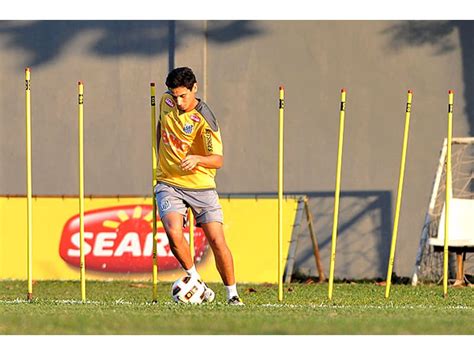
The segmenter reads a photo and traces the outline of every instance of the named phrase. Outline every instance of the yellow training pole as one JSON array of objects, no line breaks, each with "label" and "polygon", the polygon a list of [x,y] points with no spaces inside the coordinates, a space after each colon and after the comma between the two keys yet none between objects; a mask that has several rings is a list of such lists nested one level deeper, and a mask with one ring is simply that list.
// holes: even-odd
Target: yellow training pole
[{"label": "yellow training pole", "polygon": [[279,90],[279,138],[278,161],[278,300],[281,301],[283,300],[283,282],[282,253],[283,215],[283,143],[284,115],[284,87],[280,85]]},{"label": "yellow training pole", "polygon": [[157,208],[156,199],[154,193],[154,187],[157,182],[156,178],[157,162],[157,156],[156,115],[156,93],[155,82],[150,83],[151,105],[151,136],[152,144],[152,186],[153,208],[153,266],[152,270],[153,274],[153,291],[152,300],[155,304],[157,301],[157,289],[158,281],[157,276],[158,272],[157,253],[157,219],[156,221]]},{"label": "yellow training pole", "polygon": [[393,231],[392,236],[392,240],[387,275],[385,297],[388,298],[390,294],[391,278],[393,269],[395,252],[396,248],[396,244],[398,229],[399,219],[401,204],[403,189],[403,185],[406,162],[406,155],[408,143],[409,128],[410,124],[410,119],[412,99],[412,91],[409,90],[407,97],[404,134],[402,150],[402,154],[400,166],[400,171],[397,197]]},{"label": "yellow training pole", "polygon": [[443,294],[445,298],[447,297],[448,285],[448,245],[449,223],[449,213],[451,194],[452,185],[451,166],[451,158],[452,136],[452,119],[453,113],[454,91],[450,90],[448,92],[448,121],[447,144],[446,169],[446,175],[445,218],[444,242],[443,259]]},{"label": "yellow training pole", "polygon": [[31,87],[30,82],[30,68],[25,68],[25,102],[26,124],[26,160],[27,164],[26,168],[27,174],[27,277],[28,285],[27,300],[30,301],[32,300],[32,225],[32,171],[31,164],[32,166],[31,151],[31,100],[30,91]]},{"label": "yellow training pole", "polygon": [[85,267],[84,244],[84,158],[83,135],[83,96],[84,90],[83,83],[79,81],[78,84],[78,122],[79,140],[78,138],[79,146],[79,203],[80,225],[80,271],[81,291],[81,295],[82,303],[86,301]]},{"label": "yellow training pole", "polygon": [[340,187],[341,177],[342,159],[343,145],[344,125],[345,113],[346,97],[346,93],[345,89],[341,89],[340,119],[338,148],[337,159],[336,184],[335,192],[334,215],[333,224],[332,239],[330,261],[330,268],[329,281],[328,296],[329,300],[332,300],[333,288],[335,263],[336,249],[337,231],[338,225],[339,203]]},{"label": "yellow training pole", "polygon": [[194,220],[194,216],[192,211],[190,207],[188,210],[189,231],[189,242],[191,257],[194,264],[195,251],[194,244],[194,224],[195,224]]}]

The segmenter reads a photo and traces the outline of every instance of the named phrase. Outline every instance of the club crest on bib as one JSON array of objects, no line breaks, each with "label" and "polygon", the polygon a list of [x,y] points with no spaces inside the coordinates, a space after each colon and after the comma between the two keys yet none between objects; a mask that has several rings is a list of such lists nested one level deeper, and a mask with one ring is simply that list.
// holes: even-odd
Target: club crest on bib
[{"label": "club crest on bib", "polygon": [[172,108],[175,106],[173,101],[172,99],[168,97],[168,98],[165,99],[165,101],[168,106]]},{"label": "club crest on bib", "polygon": [[184,132],[187,134],[191,134],[193,130],[194,126],[192,124],[186,123],[183,128]]}]

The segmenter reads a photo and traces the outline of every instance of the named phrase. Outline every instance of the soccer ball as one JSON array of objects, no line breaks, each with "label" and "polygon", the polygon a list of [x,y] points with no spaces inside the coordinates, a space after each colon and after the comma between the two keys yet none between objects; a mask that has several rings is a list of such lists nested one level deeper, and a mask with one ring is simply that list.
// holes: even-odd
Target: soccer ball
[{"label": "soccer ball", "polygon": [[174,301],[178,303],[194,304],[198,304],[202,303],[205,296],[205,291],[206,289],[204,283],[200,279],[186,275],[176,280],[172,286],[171,295]]}]

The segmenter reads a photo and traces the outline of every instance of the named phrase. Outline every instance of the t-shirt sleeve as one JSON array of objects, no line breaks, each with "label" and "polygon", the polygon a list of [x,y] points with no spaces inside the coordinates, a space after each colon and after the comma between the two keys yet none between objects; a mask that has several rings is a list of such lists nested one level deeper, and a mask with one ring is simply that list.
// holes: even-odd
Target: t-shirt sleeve
[{"label": "t-shirt sleeve", "polygon": [[212,130],[207,124],[203,127],[202,134],[203,141],[205,153],[208,155],[214,154],[223,156],[223,146],[220,131],[218,128],[216,131]]},{"label": "t-shirt sleeve", "polygon": [[159,108],[159,114],[158,121],[161,122],[163,117],[169,113],[174,110],[176,110],[176,104],[173,98],[170,94],[166,92],[161,98]]}]

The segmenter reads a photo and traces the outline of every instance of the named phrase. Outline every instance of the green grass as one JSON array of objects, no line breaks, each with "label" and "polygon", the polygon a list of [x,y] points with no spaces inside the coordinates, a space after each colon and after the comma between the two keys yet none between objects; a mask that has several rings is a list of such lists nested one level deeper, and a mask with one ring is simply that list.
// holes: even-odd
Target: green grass
[{"label": "green grass", "polygon": [[34,300],[30,303],[25,301],[27,285],[25,281],[0,281],[0,334],[98,334],[103,335],[110,334],[191,335],[284,334],[306,335],[353,334],[365,335],[392,334],[474,334],[474,288],[449,289],[447,300],[442,297],[442,286],[426,285],[415,287],[407,285],[392,285],[390,299],[384,299],[385,287],[366,282],[362,283],[335,283],[332,302],[327,299],[327,284],[303,284],[295,283],[285,286],[284,302],[277,302],[277,285],[237,285],[246,307],[231,307],[225,304],[225,292],[221,284],[209,284],[216,292],[216,301],[210,304],[196,306],[175,304],[169,296],[170,283],[159,283],[159,304],[151,304],[151,283],[119,281],[107,282],[87,281],[87,304],[80,303],[80,283],[75,281],[41,281],[34,284]]}]

